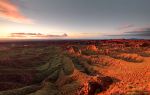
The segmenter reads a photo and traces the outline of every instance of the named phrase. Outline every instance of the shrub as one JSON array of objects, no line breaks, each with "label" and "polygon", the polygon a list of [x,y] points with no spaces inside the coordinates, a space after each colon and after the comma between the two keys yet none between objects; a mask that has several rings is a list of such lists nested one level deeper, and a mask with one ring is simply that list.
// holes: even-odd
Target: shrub
[{"label": "shrub", "polygon": [[112,56],[119,59],[122,59],[126,61],[133,62],[143,62],[144,59],[142,59],[144,58],[137,54],[132,54],[124,53],[120,53],[122,54],[117,54]]},{"label": "shrub", "polygon": [[146,91],[136,90],[128,92],[127,93],[126,95],[149,95],[150,93]]},{"label": "shrub", "polygon": [[83,49],[82,54],[87,55],[95,55],[98,54],[94,51],[88,50],[84,50]]},{"label": "shrub", "polygon": [[143,51],[145,52],[141,52],[140,55],[144,57],[150,57],[150,51]]},{"label": "shrub", "polygon": [[62,64],[63,62],[63,70],[66,75],[69,75],[73,73],[74,71],[74,65],[71,59],[67,57],[63,57]]}]

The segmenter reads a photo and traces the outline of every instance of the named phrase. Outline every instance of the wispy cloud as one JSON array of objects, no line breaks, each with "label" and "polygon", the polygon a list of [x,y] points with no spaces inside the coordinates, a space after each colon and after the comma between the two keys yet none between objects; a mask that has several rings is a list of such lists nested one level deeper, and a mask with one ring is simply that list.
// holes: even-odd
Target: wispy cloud
[{"label": "wispy cloud", "polygon": [[148,28],[139,28],[135,30],[126,32],[122,33],[124,34],[120,34],[116,35],[118,34],[114,35],[105,35],[108,36],[123,37],[133,37],[137,38],[135,37],[146,38],[150,38],[150,27],[146,27]]},{"label": "wispy cloud", "polygon": [[125,35],[128,36],[128,35],[135,36],[150,36],[150,28],[141,28],[138,30],[127,32],[125,32]]},{"label": "wispy cloud", "polygon": [[65,33],[61,35],[53,35],[47,34],[49,35],[38,33],[12,33],[7,37],[38,37],[42,38],[40,37],[45,38],[58,37],[66,37],[69,36]]},{"label": "wispy cloud", "polygon": [[10,1],[12,0],[0,0],[0,18],[6,19],[10,21],[21,23],[29,23],[29,24],[33,23],[33,21],[27,17],[23,15],[17,6]]},{"label": "wispy cloud", "polygon": [[84,35],[89,34],[89,35],[96,34],[102,34],[99,32],[82,32],[79,34],[86,34]]},{"label": "wispy cloud", "polygon": [[133,24],[126,24],[124,25],[123,25],[117,28],[119,30],[124,30],[135,27]]}]

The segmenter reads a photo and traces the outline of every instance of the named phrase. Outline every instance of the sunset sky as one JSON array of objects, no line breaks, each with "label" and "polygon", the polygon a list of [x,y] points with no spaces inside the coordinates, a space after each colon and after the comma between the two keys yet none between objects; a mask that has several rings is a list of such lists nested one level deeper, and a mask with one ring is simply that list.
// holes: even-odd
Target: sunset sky
[{"label": "sunset sky", "polygon": [[0,39],[98,39],[133,38],[137,38],[150,39],[150,0],[0,0]]}]

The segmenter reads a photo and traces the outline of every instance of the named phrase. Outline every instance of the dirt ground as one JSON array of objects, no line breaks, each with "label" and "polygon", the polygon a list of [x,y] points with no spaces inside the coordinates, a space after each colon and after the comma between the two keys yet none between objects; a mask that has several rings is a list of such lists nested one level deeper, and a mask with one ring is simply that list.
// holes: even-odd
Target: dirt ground
[{"label": "dirt ground", "polygon": [[132,91],[130,92],[137,91],[150,91],[150,57],[144,57],[144,61],[141,63],[137,63],[129,62],[121,60],[120,60],[116,63],[106,68],[101,68],[100,71],[102,74],[109,76],[114,77],[118,79],[119,79],[119,81],[110,86],[110,88],[105,92],[97,95],[110,95],[112,93],[126,93]]}]

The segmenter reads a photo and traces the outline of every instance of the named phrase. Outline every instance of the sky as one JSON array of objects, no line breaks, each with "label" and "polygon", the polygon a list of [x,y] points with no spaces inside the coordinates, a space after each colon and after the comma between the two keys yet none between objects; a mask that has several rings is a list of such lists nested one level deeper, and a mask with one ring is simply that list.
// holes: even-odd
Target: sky
[{"label": "sky", "polygon": [[150,0],[0,0],[0,39],[110,39],[127,38],[131,38],[150,39]]}]

